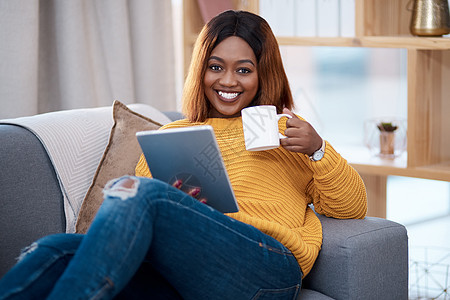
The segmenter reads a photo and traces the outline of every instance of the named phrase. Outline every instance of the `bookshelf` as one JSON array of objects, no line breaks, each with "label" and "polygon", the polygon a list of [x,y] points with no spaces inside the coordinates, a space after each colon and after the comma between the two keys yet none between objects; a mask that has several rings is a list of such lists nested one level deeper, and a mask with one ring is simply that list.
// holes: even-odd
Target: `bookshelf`
[{"label": "bookshelf", "polygon": [[[450,38],[433,38],[415,37],[410,34],[409,29],[411,14],[409,0],[355,0],[355,37],[277,37],[280,45],[383,48],[407,49],[407,108],[408,112],[407,135],[407,154],[393,160],[375,158],[360,149],[345,149],[342,154],[362,176],[367,188],[369,204],[369,216],[386,217],[386,186],[387,176],[392,175],[412,177],[446,181],[450,181],[450,81]],[[196,0],[184,0],[184,20],[185,70],[187,70],[194,41],[203,24]],[[234,8],[258,13],[259,0],[232,0]]]},{"label": "bookshelf", "polygon": [[311,46],[345,47],[357,47],[380,48],[401,48],[411,50],[450,50],[450,38],[426,38],[418,37],[396,36],[366,36],[362,37],[301,37],[277,37],[278,43],[282,45]]}]

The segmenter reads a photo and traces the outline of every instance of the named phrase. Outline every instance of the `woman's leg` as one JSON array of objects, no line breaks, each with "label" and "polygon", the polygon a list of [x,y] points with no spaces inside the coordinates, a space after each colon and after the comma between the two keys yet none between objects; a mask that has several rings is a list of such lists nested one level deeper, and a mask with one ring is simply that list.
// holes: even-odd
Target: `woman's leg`
[{"label": "woman's leg", "polygon": [[140,300],[149,298],[148,295],[151,295],[151,299],[172,300],[184,300],[179,294],[170,284],[158,271],[154,269],[152,265],[148,263],[143,263],[133,277],[125,287],[113,300]]},{"label": "woman's leg", "polygon": [[120,292],[134,275],[143,261],[148,261],[180,294],[185,299],[240,298],[250,299],[257,295],[269,295],[273,300],[275,295],[281,299],[289,299],[294,297],[300,287],[302,274],[293,255],[277,241],[253,227],[230,218],[172,187],[157,180],[143,178],[129,177],[121,179],[110,187],[105,189],[105,200],[88,232],[74,257],[51,294],[49,299],[61,299],[68,296],[72,299],[101,298],[112,298]]},{"label": "woman's leg", "polygon": [[[69,263],[79,246],[83,238],[83,235],[68,234],[55,234],[40,239],[25,249],[20,257],[18,263],[0,280],[0,299],[4,300],[8,299],[13,300],[45,299],[49,294]],[[177,300],[182,299],[175,289],[169,284],[165,278],[148,263],[143,263],[135,274],[131,280],[115,299],[118,300],[138,300],[142,299],[142,295],[151,295],[155,297],[154,299]]]},{"label": "woman's leg", "polygon": [[164,202],[159,204],[158,214],[154,223],[152,244],[146,258],[177,290],[184,299],[296,299],[301,287],[302,273],[297,261],[290,251],[279,242],[252,226],[235,220],[199,202],[195,202],[191,205],[171,205]]},{"label": "woman's leg", "polygon": [[69,263],[77,249],[83,237],[82,235],[66,234],[58,234],[45,237],[35,242],[24,250],[17,264],[4,276],[0,282],[0,299],[45,299],[52,289],[55,283],[59,278]]}]

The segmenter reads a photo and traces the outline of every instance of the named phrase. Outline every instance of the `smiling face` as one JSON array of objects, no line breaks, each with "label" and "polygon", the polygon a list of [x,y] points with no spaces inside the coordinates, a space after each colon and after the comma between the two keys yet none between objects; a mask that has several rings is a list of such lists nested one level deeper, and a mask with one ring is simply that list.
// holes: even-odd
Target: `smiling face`
[{"label": "smiling face", "polygon": [[211,105],[209,117],[216,118],[227,118],[240,116],[240,111],[251,103],[255,97],[258,91],[258,82],[257,61],[254,53],[251,47],[242,39],[236,36],[232,36],[225,39],[214,48],[207,62],[207,68],[204,77],[204,85],[205,93]]}]

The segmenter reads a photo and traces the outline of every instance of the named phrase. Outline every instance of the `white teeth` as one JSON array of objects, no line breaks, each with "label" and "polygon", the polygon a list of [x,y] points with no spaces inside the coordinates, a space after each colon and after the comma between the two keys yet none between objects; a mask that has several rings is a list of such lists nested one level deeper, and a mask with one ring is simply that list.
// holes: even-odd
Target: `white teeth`
[{"label": "white teeth", "polygon": [[240,94],[238,93],[228,93],[220,91],[218,91],[218,94],[222,97],[223,97],[227,99],[232,99],[238,96]]}]

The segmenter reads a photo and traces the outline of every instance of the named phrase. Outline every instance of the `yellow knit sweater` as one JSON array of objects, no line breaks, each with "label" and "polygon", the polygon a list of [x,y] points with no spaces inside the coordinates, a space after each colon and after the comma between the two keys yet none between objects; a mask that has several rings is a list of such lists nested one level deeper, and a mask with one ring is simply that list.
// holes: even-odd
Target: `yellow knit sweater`
[{"label": "yellow knit sweater", "polygon": [[[241,116],[236,118],[212,118],[200,123],[191,123],[186,120],[180,120],[165,126],[161,129],[199,125],[211,125],[214,130],[239,207],[239,212],[228,214],[232,218],[251,225],[281,242],[294,254],[305,276],[309,273],[318,255],[322,242],[322,232],[321,223],[308,204],[313,203],[315,211],[330,217],[341,218],[363,218],[366,213],[367,204],[364,184],[357,172],[327,143],[325,154],[322,160],[313,162],[304,154],[287,151],[282,147],[266,151],[252,152],[245,150]],[[136,176],[151,176],[143,154],[136,168]],[[286,121],[284,117],[280,121],[280,132],[284,132]]]}]

